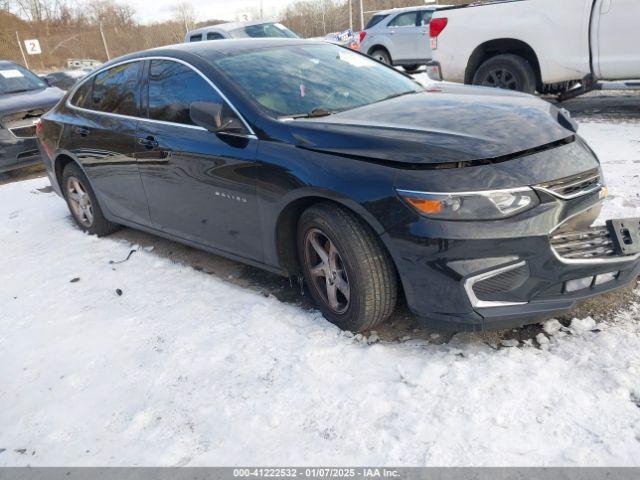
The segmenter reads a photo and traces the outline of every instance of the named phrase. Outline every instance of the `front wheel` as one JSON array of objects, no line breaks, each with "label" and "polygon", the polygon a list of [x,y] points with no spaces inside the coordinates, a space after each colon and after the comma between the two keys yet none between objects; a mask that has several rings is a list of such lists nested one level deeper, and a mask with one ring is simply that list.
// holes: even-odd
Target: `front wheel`
[{"label": "front wheel", "polygon": [[326,318],[344,330],[359,332],[371,329],[388,319],[395,307],[397,295],[397,282],[394,266],[388,254],[373,231],[351,212],[331,203],[320,203],[303,212],[298,224],[298,251],[304,277],[310,293],[318,307]]},{"label": "front wheel", "polygon": [[532,67],[528,61],[518,55],[510,54],[502,54],[490,58],[480,65],[473,78],[472,83],[476,85],[512,90],[534,94],[536,89],[536,76]]}]

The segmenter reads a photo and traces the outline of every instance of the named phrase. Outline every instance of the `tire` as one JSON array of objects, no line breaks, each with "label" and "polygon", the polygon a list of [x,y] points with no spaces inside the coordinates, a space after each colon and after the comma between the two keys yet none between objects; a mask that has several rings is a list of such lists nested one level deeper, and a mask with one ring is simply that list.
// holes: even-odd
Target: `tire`
[{"label": "tire", "polygon": [[389,54],[386,50],[381,48],[376,48],[378,49],[373,50],[370,54],[371,57],[385,64],[389,65],[393,64],[391,62],[391,58]]},{"label": "tire", "polygon": [[518,55],[510,54],[503,54],[492,57],[481,64],[474,75],[472,82],[475,85],[479,85],[491,87],[509,89],[531,94],[535,93],[536,87],[536,76],[533,68],[528,61]]},{"label": "tire", "polygon": [[[326,202],[317,204],[304,211],[299,220],[297,234],[298,253],[305,281],[311,295],[319,309],[328,320],[344,330],[360,332],[372,329],[389,318],[395,307],[397,296],[397,281],[395,269],[390,257],[373,231],[352,213],[334,204]],[[324,252],[324,260],[318,253],[318,247]],[[335,292],[334,296],[329,294],[330,288]]]},{"label": "tire", "polygon": [[411,74],[416,72],[420,69],[421,65],[416,64],[414,65],[409,65],[403,66],[404,71]]},{"label": "tire", "polygon": [[63,169],[62,182],[62,190],[69,209],[77,225],[84,231],[90,234],[94,234],[100,237],[112,233],[118,229],[119,225],[111,222],[106,219],[101,209],[94,192],[84,173],[78,165],[74,163],[70,163]]}]

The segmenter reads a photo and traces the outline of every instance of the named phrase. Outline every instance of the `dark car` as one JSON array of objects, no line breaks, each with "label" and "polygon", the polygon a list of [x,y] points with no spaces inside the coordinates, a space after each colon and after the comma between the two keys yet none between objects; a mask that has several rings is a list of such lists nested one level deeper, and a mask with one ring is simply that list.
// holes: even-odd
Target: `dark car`
[{"label": "dark car", "polygon": [[65,93],[61,89],[50,87],[47,83],[25,68],[12,62],[0,61],[0,173],[34,164],[40,161],[40,157],[35,132],[35,125],[41,115],[57,103]]},{"label": "dark car", "polygon": [[57,87],[63,90],[69,90],[77,81],[86,76],[88,72],[81,70],[66,70],[62,71],[52,72],[45,75],[44,78],[49,84],[49,85]]},{"label": "dark car", "polygon": [[570,309],[576,301],[630,284],[639,274],[638,218],[592,228],[606,191],[598,158],[577,134],[569,115],[532,96],[477,87],[452,86],[424,89],[412,79],[361,54],[332,44],[300,40],[229,40],[167,47],[134,54],[112,61],[77,85],[55,109],[45,115],[38,133],[53,186],[65,198],[81,230],[103,236],[124,225],[154,233],[284,275],[304,277],[310,293],[325,317],[343,328],[358,331],[370,329],[389,317],[400,294],[419,319],[456,330],[503,328],[533,322]]}]

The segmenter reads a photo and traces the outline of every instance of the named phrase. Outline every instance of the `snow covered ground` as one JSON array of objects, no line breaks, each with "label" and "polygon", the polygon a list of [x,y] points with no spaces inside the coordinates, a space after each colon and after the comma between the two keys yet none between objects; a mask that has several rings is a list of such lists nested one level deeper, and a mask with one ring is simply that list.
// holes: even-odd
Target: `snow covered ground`
[{"label": "snow covered ground", "polygon": [[[514,347],[490,345],[481,335],[457,335],[445,345],[414,339],[386,343],[341,332],[316,314],[236,286],[140,248],[124,263],[109,263],[127,258],[132,245],[122,240],[86,236],[74,227],[63,201],[45,190],[45,178],[0,186],[0,465],[281,465],[285,464],[418,465],[640,465],[640,289],[636,301],[597,324],[590,318],[575,319],[568,328],[550,320],[543,335]],[[584,124],[581,131],[601,157],[612,195],[604,211],[607,216],[640,216],[640,124]]]}]

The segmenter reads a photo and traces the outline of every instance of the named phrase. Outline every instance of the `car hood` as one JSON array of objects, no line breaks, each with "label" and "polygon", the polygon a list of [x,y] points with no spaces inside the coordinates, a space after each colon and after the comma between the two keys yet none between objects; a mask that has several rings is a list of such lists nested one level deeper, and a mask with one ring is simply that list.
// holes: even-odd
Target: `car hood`
[{"label": "car hood", "polygon": [[479,160],[498,160],[515,155],[552,147],[573,138],[574,132],[569,129],[569,122],[560,111],[549,103],[530,95],[485,88],[448,85],[443,85],[418,93],[410,94],[324,117],[291,121],[292,134],[298,146],[312,150],[366,159],[415,164],[437,164],[453,162],[471,162]]},{"label": "car hood", "polygon": [[64,96],[65,92],[55,87],[50,87],[31,91],[12,94],[6,94],[0,95],[0,118],[8,114],[16,112],[38,109],[42,109],[47,110],[53,106]]}]

